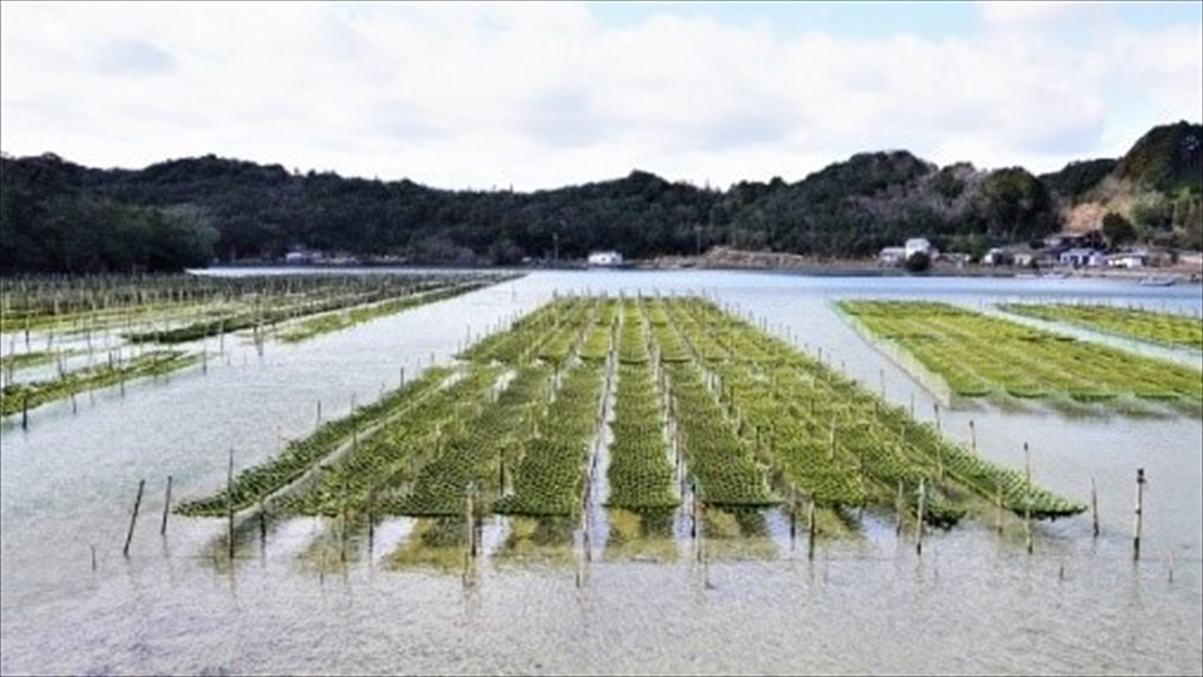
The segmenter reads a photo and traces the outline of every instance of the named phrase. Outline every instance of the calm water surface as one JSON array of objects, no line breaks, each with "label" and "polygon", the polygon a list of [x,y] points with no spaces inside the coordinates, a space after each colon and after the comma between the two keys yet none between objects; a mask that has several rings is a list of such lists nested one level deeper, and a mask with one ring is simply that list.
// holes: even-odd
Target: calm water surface
[{"label": "calm water surface", "polygon": [[[703,293],[856,378],[927,421],[936,418],[933,397],[834,315],[830,303],[841,298],[916,298],[946,300],[986,310],[1000,300],[1097,301],[1200,314],[1203,309],[1199,286],[1148,288],[1121,281],[1087,280],[806,277],[758,272],[544,272],[296,345],[267,342],[261,353],[244,338],[226,338],[226,354],[185,372],[105,391],[35,410],[27,432],[10,418],[0,430],[2,644],[0,670],[5,674],[617,674],[900,674],[1202,674],[1203,664],[1203,426],[1197,418],[1070,417],[1050,411],[940,410],[944,434],[967,443],[972,419],[981,454],[1021,468],[1027,442],[1036,482],[1087,501],[1092,479],[1097,483],[1102,534],[1094,540],[1090,515],[1039,525],[1031,556],[1015,523],[1000,537],[988,519],[929,535],[920,557],[908,532],[898,537],[889,515],[866,514],[855,537],[817,542],[812,561],[803,537],[791,543],[785,518],[770,511],[761,536],[714,541],[706,564],[699,563],[688,535],[629,550],[610,548],[603,533],[588,564],[574,557],[502,555],[509,524],[497,518],[486,530],[486,556],[467,579],[459,568],[388,568],[384,557],[410,537],[414,520],[391,519],[377,529],[373,543],[355,542],[348,566],[318,567],[311,556],[326,530],[318,519],[272,523],[264,540],[247,534],[232,565],[212,557],[225,529],[223,521],[171,517],[165,538],[159,532],[166,477],[173,475],[175,501],[220,487],[231,449],[240,468],[261,461],[313,428],[319,399],[324,418],[340,416],[434,363],[446,363],[461,346],[547,301],[556,293]],[[1131,558],[1135,469],[1148,474],[1141,559]],[[139,478],[148,484],[128,560],[121,552]],[[1198,363],[1198,353],[1182,352],[1173,358]]]}]

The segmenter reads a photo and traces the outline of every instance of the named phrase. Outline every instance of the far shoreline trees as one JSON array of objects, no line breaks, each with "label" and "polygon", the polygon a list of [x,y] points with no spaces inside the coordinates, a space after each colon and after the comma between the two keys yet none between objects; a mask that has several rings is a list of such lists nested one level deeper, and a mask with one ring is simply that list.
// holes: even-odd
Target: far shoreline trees
[{"label": "far shoreline trees", "polygon": [[[670,181],[639,169],[620,179],[525,193],[511,191],[452,191],[426,187],[407,180],[386,182],[321,173],[289,172],[282,167],[208,156],[167,161],[139,170],[105,170],[82,167],[51,154],[22,158],[0,157],[0,274],[165,271],[223,263],[276,262],[295,249],[345,253],[355,257],[421,265],[513,265],[532,260],[583,260],[591,250],[619,250],[627,260],[702,253],[713,247],[782,252],[832,259],[868,258],[911,237],[927,237],[943,251],[978,253],[1002,244],[1033,241],[1061,230],[1063,211],[1117,185],[1141,187],[1143,197],[1135,214],[1124,215],[1140,237],[1187,249],[1203,247],[1203,182],[1199,147],[1186,141],[1203,137],[1203,126],[1183,122],[1150,130],[1124,158],[1071,163],[1061,171],[1036,177],[1020,166],[984,171],[963,162],[940,168],[905,151],[860,153],[797,181],[739,182],[723,190]],[[1127,238],[1127,231],[1112,218],[1111,227]]]}]

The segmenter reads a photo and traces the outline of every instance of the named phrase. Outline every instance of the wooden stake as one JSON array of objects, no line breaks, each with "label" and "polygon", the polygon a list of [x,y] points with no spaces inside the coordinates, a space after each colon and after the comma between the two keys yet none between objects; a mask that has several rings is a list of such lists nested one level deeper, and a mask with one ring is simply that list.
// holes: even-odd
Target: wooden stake
[{"label": "wooden stake", "polygon": [[96,549],[95,544],[90,544],[91,558],[91,568],[92,572],[96,572],[97,568]]},{"label": "wooden stake", "polygon": [[1134,522],[1133,553],[1133,561],[1139,560],[1143,509],[1143,488],[1146,482],[1143,468],[1139,468],[1137,472],[1136,489],[1136,501]]},{"label": "wooden stake", "polygon": [[978,452],[977,451],[977,442],[975,424],[972,418],[969,422],[970,433],[971,437],[971,448],[974,453]]},{"label": "wooden stake", "polygon": [[1025,534],[1026,546],[1028,554],[1032,554],[1033,550],[1033,541],[1031,523],[1031,505],[1032,501],[1031,492],[1031,473],[1029,445],[1026,441],[1024,444],[1025,462],[1025,496],[1024,500],[1025,518]]},{"label": "wooden stake", "polygon": [[260,494],[258,501],[259,511],[259,516],[260,536],[261,544],[265,543],[267,530],[266,525],[266,513],[265,502],[263,494]]},{"label": "wooden stake", "polygon": [[905,508],[905,498],[903,481],[900,477],[898,483],[896,501],[896,537],[901,535],[903,527]]},{"label": "wooden stake", "polygon": [[161,527],[161,536],[165,536],[166,532],[170,508],[173,478],[170,474],[167,479],[165,503],[163,511]]},{"label": "wooden stake", "polygon": [[227,512],[228,522],[227,526],[228,544],[228,553],[231,560],[233,559],[235,546],[234,541],[234,512],[232,491],[233,469],[234,465],[233,456],[233,449],[230,449],[229,456],[227,480]]},{"label": "wooden stake", "polygon": [[997,533],[1001,536],[1003,532],[1003,508],[1001,484],[996,481],[996,521]]},{"label": "wooden stake", "polygon": [[796,524],[797,502],[797,488],[796,483],[792,483],[791,486],[790,513],[790,529],[791,549],[793,548],[796,536]]},{"label": "wooden stake", "polygon": [[143,493],[145,481],[144,479],[139,481],[139,485],[126,539],[123,549],[123,556],[128,557],[129,549],[132,539]]},{"label": "wooden stake", "polygon": [[347,512],[346,489],[346,484],[344,479],[340,500],[340,513],[341,513],[339,534],[340,536],[340,562],[345,564],[347,560],[347,523],[348,519]]},{"label": "wooden stake", "polygon": [[1093,532],[1093,537],[1097,539],[1100,533],[1098,509],[1097,490],[1095,478],[1091,476],[1091,502],[1092,510]]},{"label": "wooden stake", "polygon": [[813,561],[814,557],[817,528],[815,517],[815,502],[812,497],[809,502],[808,513],[808,559]]},{"label": "wooden stake", "polygon": [[924,528],[925,489],[925,478],[920,478],[919,489],[916,532],[917,538],[917,554],[921,555],[922,551],[922,543]]}]

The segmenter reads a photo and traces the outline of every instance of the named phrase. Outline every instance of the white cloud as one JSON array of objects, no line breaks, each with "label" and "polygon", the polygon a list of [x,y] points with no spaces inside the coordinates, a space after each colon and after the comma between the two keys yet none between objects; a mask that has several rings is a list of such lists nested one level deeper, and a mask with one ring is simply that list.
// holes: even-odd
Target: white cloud
[{"label": "white cloud", "polygon": [[[1088,40],[1051,40],[1023,26],[1063,17],[1077,8],[982,7],[983,17],[1006,29],[933,41],[909,37],[847,39],[816,31],[785,40],[765,25],[729,26],[707,18],[681,18],[666,10],[642,23],[622,28],[603,25],[579,3],[4,3],[0,32],[0,100],[3,150],[19,155],[51,151],[87,165],[138,167],[168,159],[207,153],[348,175],[412,180],[444,188],[508,186],[527,190],[622,177],[635,167],[675,179],[724,187],[739,180],[797,179],[857,152],[903,148],[936,163],[968,160],[983,168],[1021,164],[1036,172],[1055,169],[1074,159],[1117,154],[1155,124],[1198,118],[1203,102],[1203,41],[1198,24],[1151,30],[1094,26]],[[1148,101],[1143,117],[1133,115],[1131,101]]]}]

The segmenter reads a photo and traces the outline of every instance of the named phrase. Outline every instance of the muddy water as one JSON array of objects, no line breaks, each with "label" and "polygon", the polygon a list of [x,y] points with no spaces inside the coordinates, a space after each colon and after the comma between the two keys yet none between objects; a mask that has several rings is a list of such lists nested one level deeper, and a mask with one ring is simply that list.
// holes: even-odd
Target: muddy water
[{"label": "muddy water", "polygon": [[[175,500],[205,493],[223,482],[231,449],[239,467],[260,461],[313,428],[319,399],[324,419],[344,415],[353,399],[365,403],[434,362],[445,363],[463,343],[537,306],[557,293],[704,293],[839,368],[928,421],[936,416],[932,397],[834,314],[830,303],[841,298],[928,298],[982,307],[1001,300],[1102,300],[1198,313],[1203,302],[1198,287],[1147,288],[1108,280],[904,279],[803,277],[749,272],[538,272],[525,278],[292,346],[268,342],[261,353],[245,338],[227,339],[226,352],[207,366],[81,398],[75,410],[63,402],[33,411],[28,432],[8,419],[0,429],[1,671],[5,674],[431,674],[652,674],[947,673],[1200,674],[1203,670],[1203,426],[1193,418],[1070,417],[1053,411],[941,410],[944,434],[967,442],[972,419],[981,454],[1019,467],[1028,443],[1034,479],[1055,490],[1087,500],[1092,479],[1098,488],[1102,534],[1095,540],[1089,514],[1038,526],[1032,555],[1026,554],[1020,525],[1010,521],[1001,537],[987,519],[928,535],[918,556],[912,534],[897,535],[890,516],[867,513],[853,538],[817,541],[812,560],[803,534],[791,542],[787,518],[778,513],[714,524],[702,563],[680,518],[643,543],[629,540],[629,520],[595,520],[610,532],[593,538],[594,557],[582,563],[579,540],[539,545],[538,534],[564,532],[553,525],[507,550],[513,526],[499,518],[486,525],[483,556],[466,575],[455,552],[450,566],[390,567],[388,555],[415,537],[415,520],[389,519],[367,540],[353,539],[346,567],[319,545],[330,534],[320,519],[271,523],[262,542],[253,523],[241,539],[233,566],[214,555],[224,527],[220,520],[170,518],[166,538],[159,535],[166,477],[173,474]],[[1135,469],[1147,474],[1141,559],[1131,558]],[[148,481],[128,559],[121,554],[138,479]]]}]

